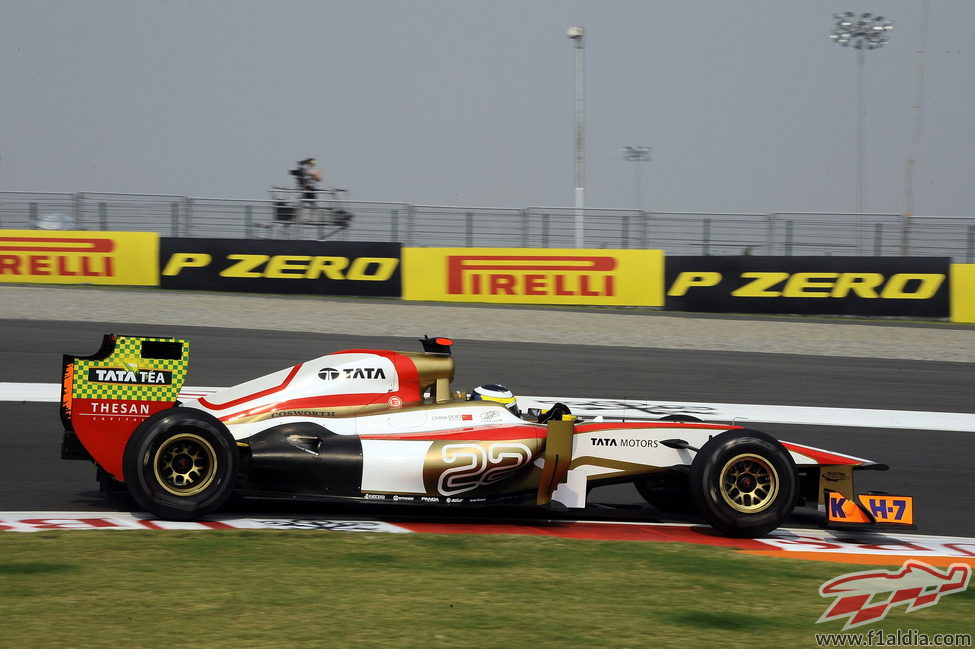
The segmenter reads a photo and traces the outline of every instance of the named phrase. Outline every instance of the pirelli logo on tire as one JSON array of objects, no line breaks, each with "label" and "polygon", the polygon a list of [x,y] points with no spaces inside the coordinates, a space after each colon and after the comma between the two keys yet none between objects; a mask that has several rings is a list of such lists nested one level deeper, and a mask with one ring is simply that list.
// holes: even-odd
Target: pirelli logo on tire
[{"label": "pirelli logo on tire", "polygon": [[523,304],[564,304],[663,306],[663,251],[654,250],[505,249],[501,248],[404,248],[404,299],[461,302],[485,302]]},{"label": "pirelli logo on tire", "polygon": [[340,242],[174,238],[164,238],[161,245],[160,264],[160,283],[163,288],[173,289],[308,294],[397,297],[401,295],[400,244],[383,242]]},{"label": "pirelli logo on tire", "polygon": [[666,309],[679,311],[837,315],[891,316],[941,318],[949,316],[950,282],[950,258],[840,257],[668,257],[666,275]]}]

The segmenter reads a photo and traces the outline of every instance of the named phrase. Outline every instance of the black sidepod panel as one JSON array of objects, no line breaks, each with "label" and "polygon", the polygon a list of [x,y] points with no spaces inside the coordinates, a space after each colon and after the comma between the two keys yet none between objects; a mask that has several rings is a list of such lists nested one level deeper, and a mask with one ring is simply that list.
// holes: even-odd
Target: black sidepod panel
[{"label": "black sidepod panel", "polygon": [[250,467],[246,481],[249,488],[263,492],[331,496],[361,496],[362,462],[362,445],[357,435],[338,435],[320,425],[310,422],[299,422],[276,426],[247,439],[251,453]]}]

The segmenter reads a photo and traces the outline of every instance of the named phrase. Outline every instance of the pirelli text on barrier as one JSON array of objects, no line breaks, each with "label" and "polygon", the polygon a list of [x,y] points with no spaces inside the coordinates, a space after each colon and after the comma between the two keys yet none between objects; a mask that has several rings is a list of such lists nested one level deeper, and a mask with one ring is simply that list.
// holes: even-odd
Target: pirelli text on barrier
[{"label": "pirelli text on barrier", "polygon": [[78,284],[152,286],[158,283],[158,252],[159,238],[156,233],[138,232],[0,230],[0,282],[56,284]]},{"label": "pirelli text on barrier", "polygon": [[407,248],[403,250],[404,266],[404,300],[540,304],[663,306],[663,252],[658,250],[613,250],[462,248]]}]

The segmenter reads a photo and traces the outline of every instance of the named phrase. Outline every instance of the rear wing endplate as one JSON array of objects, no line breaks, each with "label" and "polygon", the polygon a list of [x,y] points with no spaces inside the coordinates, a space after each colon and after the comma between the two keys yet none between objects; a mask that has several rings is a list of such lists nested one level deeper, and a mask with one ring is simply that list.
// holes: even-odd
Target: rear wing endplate
[{"label": "rear wing endplate", "polygon": [[174,406],[186,377],[189,363],[189,341],[183,339],[106,334],[103,338],[99,351],[89,356],[64,355],[63,360],[60,415],[67,435],[73,434],[93,459],[114,477],[121,478],[121,461],[125,443],[138,424],[156,412]]}]

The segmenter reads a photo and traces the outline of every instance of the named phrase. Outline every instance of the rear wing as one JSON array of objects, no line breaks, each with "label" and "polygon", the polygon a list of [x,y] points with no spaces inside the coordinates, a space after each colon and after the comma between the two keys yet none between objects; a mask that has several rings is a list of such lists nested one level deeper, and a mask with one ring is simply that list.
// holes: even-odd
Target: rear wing
[{"label": "rear wing", "polygon": [[140,423],[153,414],[175,405],[187,373],[189,362],[189,342],[183,339],[106,334],[96,354],[88,356],[63,355],[61,402],[61,419],[66,433],[61,457],[74,458],[88,456],[117,479],[122,480],[122,456],[129,437]]}]

